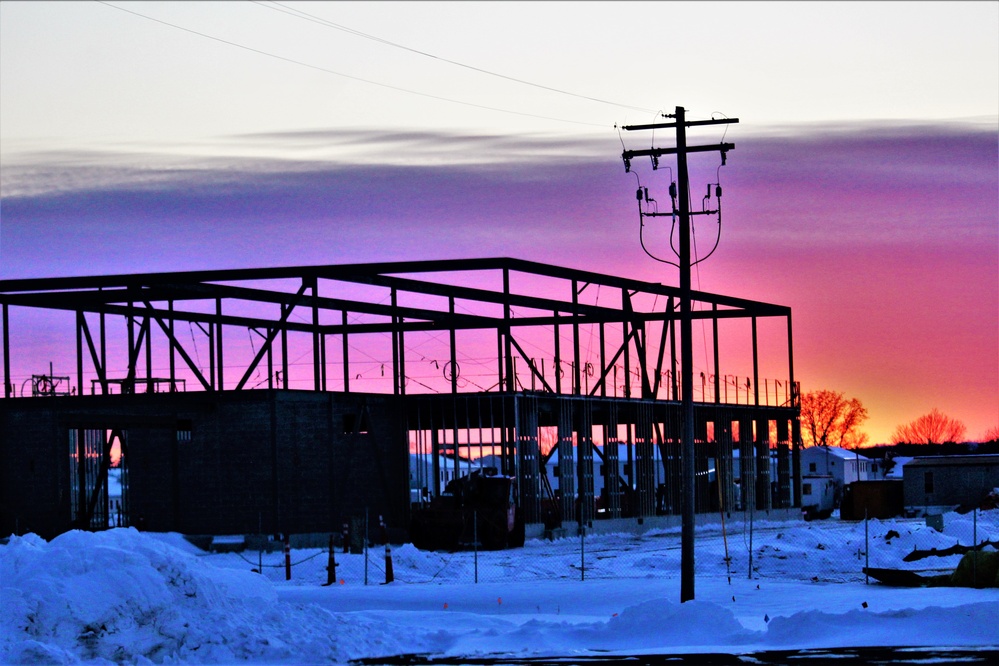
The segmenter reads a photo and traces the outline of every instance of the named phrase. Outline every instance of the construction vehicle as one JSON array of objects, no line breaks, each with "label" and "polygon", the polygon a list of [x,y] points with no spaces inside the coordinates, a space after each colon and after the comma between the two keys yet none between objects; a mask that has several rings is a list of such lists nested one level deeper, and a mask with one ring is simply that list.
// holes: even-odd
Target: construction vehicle
[{"label": "construction vehicle", "polygon": [[451,551],[476,549],[495,550],[523,546],[525,538],[523,518],[515,502],[515,478],[498,474],[496,468],[487,467],[450,481],[441,494],[432,498],[427,505],[413,508],[410,532],[411,541],[418,549]]}]

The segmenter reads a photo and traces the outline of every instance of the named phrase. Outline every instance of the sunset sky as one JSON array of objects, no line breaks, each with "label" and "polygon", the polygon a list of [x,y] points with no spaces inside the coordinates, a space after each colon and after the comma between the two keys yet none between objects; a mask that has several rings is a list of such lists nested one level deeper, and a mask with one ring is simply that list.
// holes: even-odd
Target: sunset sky
[{"label": "sunset sky", "polygon": [[657,121],[657,113],[684,106],[690,119],[738,117],[740,124],[690,129],[690,143],[735,143],[724,168],[711,153],[691,158],[694,206],[710,181],[723,184],[723,232],[719,249],[695,274],[694,288],[793,307],[796,376],[805,391],[830,388],[860,399],[871,413],[866,428],[872,442],[887,442],[894,428],[936,408],[966,423],[971,440],[999,424],[999,2],[657,2],[57,3],[0,1],[0,279],[393,260],[510,256],[677,285],[676,270],[648,259],[639,245],[635,189],[639,183],[665,203],[668,176],[644,163],[625,174],[620,152],[670,143],[668,133],[620,132],[615,126]]}]

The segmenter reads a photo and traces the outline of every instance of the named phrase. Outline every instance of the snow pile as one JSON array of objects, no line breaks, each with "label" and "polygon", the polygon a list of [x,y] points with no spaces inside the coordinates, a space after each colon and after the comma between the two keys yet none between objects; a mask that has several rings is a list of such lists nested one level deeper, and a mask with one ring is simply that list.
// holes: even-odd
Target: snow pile
[{"label": "snow pile", "polygon": [[[131,662],[143,660],[219,663],[240,660],[282,660],[305,651],[335,659],[339,654],[334,639],[328,632],[333,618],[319,608],[289,608],[279,602],[273,585],[258,575],[242,571],[218,568],[172,545],[128,528],[98,533],[71,531],[47,543],[35,536],[15,537],[0,552],[0,577],[4,610],[0,624],[0,663],[71,663],[80,660]],[[309,632],[309,626],[322,626],[322,631]]]},{"label": "snow pile", "polygon": [[[361,577],[368,569],[360,554],[338,555],[338,584],[325,587],[320,557],[292,555],[316,570],[291,582],[251,573],[251,562],[238,554],[204,554],[176,534],[150,534],[122,528],[100,533],[70,532],[46,542],[33,535],[12,538],[0,548],[0,663],[345,663],[353,659],[415,653],[461,656],[506,654],[518,656],[750,651],[767,649],[908,645],[908,646],[999,646],[999,592],[966,588],[892,589],[845,578],[857,574],[865,526],[834,521],[762,526],[754,546],[754,573],[761,564],[770,575],[808,564],[841,572],[824,580],[798,576],[725,575],[724,564],[706,562],[698,575],[696,600],[680,604],[677,536],[671,533],[602,535],[587,542],[587,557],[594,557],[585,582],[564,572],[579,560],[573,539],[528,542],[526,549],[479,553],[478,573],[495,571],[492,582],[473,583],[470,554],[427,553],[408,545],[394,548],[396,583],[364,585]],[[914,546],[954,544],[954,533],[968,531],[965,517],[948,514],[943,535],[912,521],[872,521],[869,525],[871,549],[882,552],[876,559],[897,565]],[[721,536],[703,529],[699,535],[699,553],[724,553]],[[977,538],[995,537],[998,511],[978,516]],[[590,571],[607,573],[591,580]]]}]

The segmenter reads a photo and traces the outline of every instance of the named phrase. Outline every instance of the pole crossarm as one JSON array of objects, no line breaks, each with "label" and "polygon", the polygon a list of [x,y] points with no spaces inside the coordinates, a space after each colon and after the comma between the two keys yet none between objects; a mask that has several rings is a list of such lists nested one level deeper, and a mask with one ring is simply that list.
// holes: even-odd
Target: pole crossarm
[{"label": "pole crossarm", "polygon": [[[686,121],[682,124],[686,127],[736,123],[740,122],[738,118],[723,118],[717,119],[694,121]],[[671,123],[660,123],[622,126],[622,129],[628,131],[673,128],[677,127],[678,123],[675,122]],[[671,115],[669,117],[675,117]]]},{"label": "pole crossarm", "polygon": [[[622,155],[623,159],[628,160],[638,157],[648,156],[657,157],[678,153],[678,148],[671,147],[665,148],[655,148],[623,151]],[[685,152],[690,153],[718,151],[723,153],[734,149],[736,145],[729,143],[721,143],[714,145],[689,146],[685,148]]]}]

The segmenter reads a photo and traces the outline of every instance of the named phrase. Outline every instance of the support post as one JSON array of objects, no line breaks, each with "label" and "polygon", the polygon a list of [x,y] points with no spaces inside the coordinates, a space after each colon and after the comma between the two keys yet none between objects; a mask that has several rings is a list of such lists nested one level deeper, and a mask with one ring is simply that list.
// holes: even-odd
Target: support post
[{"label": "support post", "polygon": [[689,210],[689,179],[686,156],[685,111],[683,107],[676,107],[676,149],[678,169],[678,177],[680,232],[680,271],[682,396],[683,430],[681,459],[682,463],[681,534],[681,602],[695,599],[694,533],[695,509],[695,495],[694,490],[695,472],[693,384],[692,320],[690,215]]},{"label": "support post", "polygon": [[10,348],[9,325],[9,310],[8,306],[5,302],[2,307],[3,329],[3,356],[4,378],[4,394],[5,398],[11,398],[12,386],[10,362]]}]

